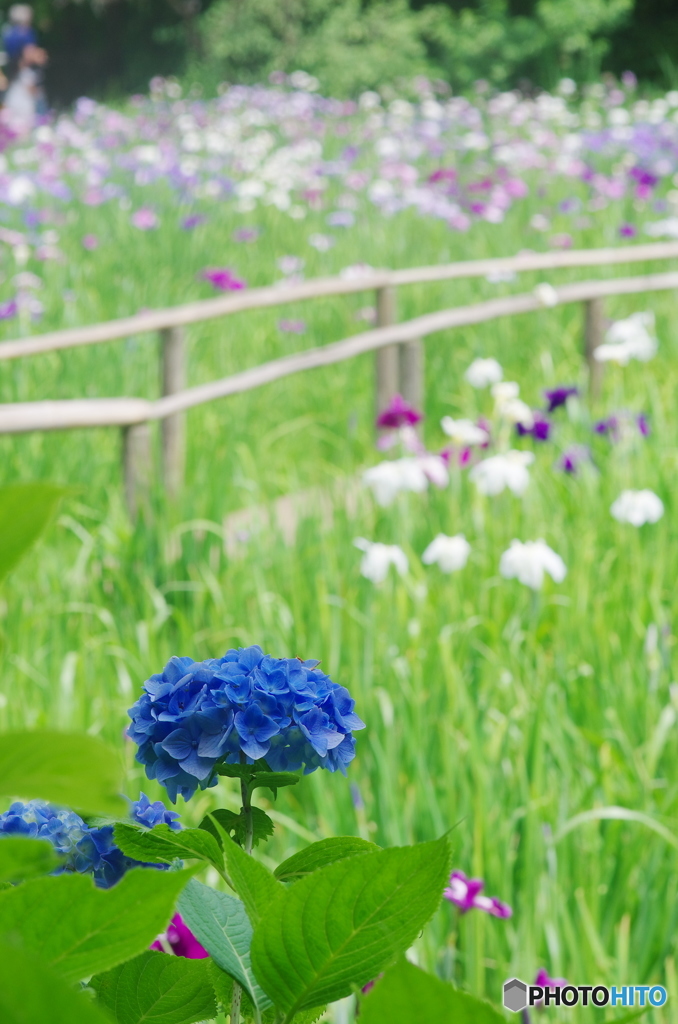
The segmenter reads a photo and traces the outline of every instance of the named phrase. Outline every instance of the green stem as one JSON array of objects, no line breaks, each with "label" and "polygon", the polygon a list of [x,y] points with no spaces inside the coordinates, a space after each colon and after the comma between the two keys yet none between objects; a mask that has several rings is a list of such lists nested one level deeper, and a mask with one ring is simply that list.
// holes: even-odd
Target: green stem
[{"label": "green stem", "polygon": [[[248,781],[242,777],[241,787],[242,812],[245,818],[246,825],[244,849],[247,854],[251,855],[253,846],[253,821],[251,797]],[[231,1006],[231,1017],[230,1024],[240,1024],[240,1011],[242,996],[242,988],[238,983],[234,982]],[[241,752],[240,762],[245,764],[245,757]]]},{"label": "green stem", "polygon": [[240,1024],[240,1012],[242,996],[242,988],[239,983],[234,981],[233,986],[230,1014],[230,1024]]}]

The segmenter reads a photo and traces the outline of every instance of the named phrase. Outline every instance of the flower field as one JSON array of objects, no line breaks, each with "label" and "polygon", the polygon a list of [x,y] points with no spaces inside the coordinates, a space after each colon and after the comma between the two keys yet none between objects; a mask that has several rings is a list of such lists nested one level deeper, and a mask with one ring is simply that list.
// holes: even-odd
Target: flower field
[{"label": "flower field", "polygon": [[[364,356],[199,408],[187,414],[187,482],[175,503],[152,481],[150,508],[132,525],[123,504],[118,430],[0,436],[3,482],[50,480],[69,488],[45,537],[5,582],[0,596],[0,729],[55,728],[87,732],[124,752],[127,796],[175,797],[183,825],[195,826],[216,807],[240,808],[236,778],[199,786],[222,756],[269,757],[273,772],[321,763],[299,786],[255,794],[277,832],[254,856],[269,867],[317,839],[353,835],[385,847],[431,841],[450,831],[454,871],[442,905],[411,947],[420,966],[499,1006],[504,979],[565,978],[575,985],[665,984],[669,1002],[649,1015],[660,1024],[678,1023],[675,899],[678,886],[678,690],[673,663],[678,545],[673,529],[678,448],[676,295],[668,293],[610,298],[600,395],[589,391],[580,307],[568,304],[428,338],[424,409],[396,401],[375,426],[373,358]],[[633,78],[528,98],[513,93],[450,97],[421,81],[409,98],[386,102],[368,92],[356,103],[323,99],[299,72],[266,88],[231,87],[213,102],[182,95],[176,82],[158,80],[120,111],[87,100],[27,138],[10,140],[0,159],[0,341],[263,285],[311,278],[553,249],[619,246],[678,235],[678,92],[639,100]],[[260,709],[243,711],[236,746],[215,740],[196,768],[188,733],[150,754],[141,685],[176,656],[236,663],[229,649],[255,646],[277,659],[303,658],[309,716],[333,692],[333,718],[324,731],[308,718],[305,744],[282,746],[294,700],[262,724]],[[188,328],[190,385],[360,332],[375,319],[370,292],[241,314]],[[159,394],[157,339],[141,337],[1,364],[0,401]],[[563,282],[628,274],[619,266],[411,286],[399,291],[399,318]],[[238,702],[211,674],[203,710],[214,721]],[[548,1008],[553,1020],[620,1020],[620,1011]],[[274,694],[276,665],[253,655],[241,673],[259,671]],[[175,724],[185,711],[168,703],[162,712]],[[137,700],[131,739],[121,740]]]}]

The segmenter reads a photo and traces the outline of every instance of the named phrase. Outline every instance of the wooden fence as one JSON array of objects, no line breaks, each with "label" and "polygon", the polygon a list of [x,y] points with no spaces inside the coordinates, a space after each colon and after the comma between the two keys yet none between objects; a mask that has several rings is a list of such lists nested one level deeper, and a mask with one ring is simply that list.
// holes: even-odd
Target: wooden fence
[{"label": "wooden fence", "polygon": [[[255,388],[289,375],[339,362],[373,350],[375,354],[376,411],[383,409],[397,391],[419,408],[423,405],[423,341],[429,335],[455,327],[470,325],[543,308],[546,302],[538,290],[426,314],[397,324],[396,289],[403,285],[519,272],[627,263],[678,258],[678,241],[609,249],[569,251],[473,261],[395,271],[370,270],[347,277],[317,279],[293,285],[261,288],[85,327],[69,329],[0,343],[0,361],[105,342],[145,333],[160,331],[162,397],[154,401],[135,397],[87,399],[0,404],[0,433],[115,426],[122,428],[125,487],[129,510],[133,516],[149,480],[151,461],[150,424],[154,419],[162,422],[162,458],[165,489],[170,496],[178,494],[183,482],[185,443],[184,411],[201,404]],[[216,381],[186,388],[185,326],[247,310],[278,306],[308,299],[368,291],[376,292],[377,327],[321,347],[289,355]],[[593,388],[597,386],[601,366],[593,358],[594,349],[602,342],[605,326],[603,299],[615,295],[678,289],[678,271],[642,276],[578,282],[557,287],[546,304],[584,303],[584,354],[591,370]]]}]

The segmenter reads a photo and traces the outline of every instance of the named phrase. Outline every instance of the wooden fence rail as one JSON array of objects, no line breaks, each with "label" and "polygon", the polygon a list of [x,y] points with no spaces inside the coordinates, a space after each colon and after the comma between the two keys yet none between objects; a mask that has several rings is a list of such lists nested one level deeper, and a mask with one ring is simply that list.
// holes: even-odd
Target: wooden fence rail
[{"label": "wooden fence rail", "polygon": [[[543,297],[534,291],[435,312],[397,324],[396,289],[399,285],[482,276],[492,273],[528,271],[678,258],[678,241],[625,248],[535,254],[397,271],[370,271],[353,278],[318,279],[292,286],[255,289],[249,292],[138,315],[115,321],[0,343],[0,360],[8,359],[119,339],[143,332],[160,330],[162,397],[154,401],[134,397],[83,399],[0,404],[0,434],[92,427],[122,426],[125,488],[130,511],[134,514],[150,477],[150,421],[162,420],[163,477],[167,493],[175,496],[182,486],[185,443],[183,413],[194,406],[252,389],[299,372],[340,362],[373,350],[376,354],[376,408],[382,410],[398,390],[414,405],[423,404],[423,339],[436,332],[545,308]],[[186,388],[184,325],[247,310],[269,307],[306,299],[358,292],[376,289],[378,327],[322,347],[295,353],[209,383]],[[607,296],[678,289],[678,271],[633,277],[578,282],[556,287],[552,304],[585,303],[585,354],[591,370],[591,386],[597,387],[600,367],[593,354],[604,333],[603,299]]]}]

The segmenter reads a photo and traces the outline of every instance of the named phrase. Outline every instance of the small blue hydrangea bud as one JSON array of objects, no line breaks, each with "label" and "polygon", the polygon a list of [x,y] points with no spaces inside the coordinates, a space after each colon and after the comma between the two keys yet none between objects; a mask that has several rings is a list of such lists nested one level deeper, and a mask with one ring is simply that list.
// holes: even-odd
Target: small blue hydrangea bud
[{"label": "small blue hydrangea bud", "polygon": [[197,791],[217,784],[216,764],[239,763],[242,753],[249,764],[264,758],[273,771],[296,771],[303,767],[306,774],[320,768],[344,773],[356,753],[353,732],[365,727],[354,711],[355,703],[346,689],[330,680],[313,660],[277,659],[264,654],[259,646],[228,650],[222,658],[196,662],[186,657],[172,657],[162,672],[145,681],[142,695],[129,712],[132,722],[127,733],[138,746],[137,760],[145,766],[147,776],[162,783],[173,803],[180,793],[187,801]]}]

